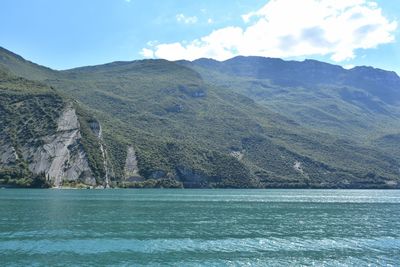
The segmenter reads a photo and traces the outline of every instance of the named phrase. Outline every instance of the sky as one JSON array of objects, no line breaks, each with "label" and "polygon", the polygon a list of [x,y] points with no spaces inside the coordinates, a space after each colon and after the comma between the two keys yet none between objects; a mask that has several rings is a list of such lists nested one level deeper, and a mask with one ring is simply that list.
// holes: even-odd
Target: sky
[{"label": "sky", "polygon": [[188,0],[1,0],[0,17],[0,46],[12,51],[36,63],[56,69],[67,69],[81,66],[149,58],[164,58],[170,60],[186,59],[191,60],[203,57],[225,60],[238,55],[276,57],[291,60],[316,59],[349,68],[359,65],[366,65],[393,71],[400,73],[400,0]]}]

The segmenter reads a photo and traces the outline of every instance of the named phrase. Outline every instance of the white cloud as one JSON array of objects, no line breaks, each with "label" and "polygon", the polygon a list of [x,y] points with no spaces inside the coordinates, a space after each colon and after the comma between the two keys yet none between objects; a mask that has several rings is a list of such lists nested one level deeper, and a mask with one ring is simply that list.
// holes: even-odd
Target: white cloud
[{"label": "white cloud", "polygon": [[197,23],[198,19],[196,16],[188,17],[181,13],[182,14],[177,14],[176,16],[176,20],[179,22],[187,24],[193,24]]},{"label": "white cloud", "polygon": [[347,69],[351,69],[355,67],[355,65],[351,64],[346,64],[348,65],[344,65],[343,68]]},{"label": "white cloud", "polygon": [[[356,49],[363,49],[374,48],[381,44],[389,43],[394,41],[394,32],[397,28],[397,22],[389,20],[383,16],[382,11],[374,0],[271,0],[259,10],[242,15],[246,27],[227,27],[215,30],[208,35],[189,42],[179,42],[163,44],[158,44],[145,49],[151,49],[154,57],[172,60],[185,59],[191,60],[203,57],[213,58],[219,60],[224,60],[237,55],[254,55],[274,57],[288,57],[318,55],[329,55],[332,60],[339,62],[354,58]],[[179,13],[176,20],[185,22],[189,18]],[[195,17],[190,22],[197,21]]]},{"label": "white cloud", "polygon": [[208,18],[207,23],[209,24],[213,24],[214,22],[212,18]]},{"label": "white cloud", "polygon": [[143,48],[140,53],[143,57],[148,58],[154,58],[154,54],[153,50],[147,48]]}]

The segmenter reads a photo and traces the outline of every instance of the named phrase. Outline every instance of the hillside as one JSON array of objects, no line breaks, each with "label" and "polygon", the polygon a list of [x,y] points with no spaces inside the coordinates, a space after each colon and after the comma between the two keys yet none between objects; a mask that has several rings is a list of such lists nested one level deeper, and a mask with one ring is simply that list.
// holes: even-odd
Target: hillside
[{"label": "hillside", "polygon": [[57,72],[49,68],[33,63],[10,51],[5,49],[0,46],[0,69],[7,69],[11,72],[19,76],[32,80],[42,80],[57,75]]},{"label": "hillside", "polygon": [[27,187],[36,187],[61,186],[68,183],[94,185],[104,183],[103,177],[104,169],[99,148],[101,142],[89,126],[90,117],[73,101],[60,96],[54,89],[42,83],[14,76],[4,70],[0,69],[0,163],[0,184]]},{"label": "hillside", "polygon": [[[284,105],[284,98],[288,99],[287,106],[291,106],[299,94],[313,95],[312,103],[326,104],[330,102],[322,93],[310,92],[308,85],[313,84],[313,76],[307,72],[303,74],[309,79],[307,86],[289,85],[273,80],[272,76],[279,80],[288,75],[294,78],[287,81],[297,83],[296,76],[289,71],[285,74],[270,73],[271,77],[261,76],[275,69],[257,71],[253,63],[253,71],[259,74],[250,73],[251,65],[238,67],[242,73],[218,65],[225,63],[203,60],[196,62],[170,62],[163,60],[148,60],[128,62],[118,62],[57,72],[17,58],[12,60],[14,54],[1,50],[0,64],[15,75],[37,80],[48,86],[64,99],[74,99],[78,116],[83,118],[90,130],[86,136],[96,135],[101,146],[94,145],[93,138],[89,148],[85,149],[91,172],[97,175],[96,184],[103,184],[108,178],[111,184],[119,186],[208,187],[276,187],[355,188],[385,188],[398,186],[400,164],[396,153],[389,153],[363,141],[358,142],[352,141],[361,128],[353,127],[354,123],[340,123],[342,127],[346,127],[350,134],[341,134],[334,124],[334,131],[319,120],[307,122],[307,114],[302,115]],[[374,125],[364,117],[373,120],[375,115],[368,114],[360,118],[351,113],[359,103],[349,103],[339,112],[344,112],[349,120],[358,120],[367,125]],[[379,98],[379,103],[385,103],[384,110],[392,115],[392,122],[397,122],[395,103]],[[397,124],[390,124],[387,130],[373,131],[374,134],[396,132]],[[321,78],[335,88],[341,85],[333,75],[331,81]],[[294,93],[289,89],[297,87],[303,93]],[[24,114],[17,114],[11,120],[18,120]],[[396,94],[396,83],[390,89]],[[47,105],[50,110],[61,110]],[[371,84],[369,94],[375,90]],[[276,94],[280,90],[279,102]],[[84,136],[83,141],[91,139]]]},{"label": "hillside", "polygon": [[358,67],[348,70],[341,67],[313,60],[297,61],[286,61],[279,59],[255,57],[238,57],[222,62],[206,59],[200,59],[193,62],[180,61],[180,64],[190,67],[200,73],[207,82],[220,86],[249,97],[261,105],[281,114],[312,130],[316,130],[350,139],[355,142],[367,143],[388,133],[398,133],[400,126],[399,116],[400,112],[400,79],[396,73],[368,67]]}]

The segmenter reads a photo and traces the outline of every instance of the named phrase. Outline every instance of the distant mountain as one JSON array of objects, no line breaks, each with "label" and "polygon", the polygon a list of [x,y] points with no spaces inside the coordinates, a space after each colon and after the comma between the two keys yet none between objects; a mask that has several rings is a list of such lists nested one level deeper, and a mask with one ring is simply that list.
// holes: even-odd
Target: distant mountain
[{"label": "distant mountain", "polygon": [[396,73],[364,66],[346,70],[339,66],[313,60],[297,61],[285,61],[281,59],[257,57],[245,57],[239,56],[223,62],[207,59],[194,60],[191,64],[228,75],[251,78],[261,80],[269,80],[274,84],[282,86],[302,87],[300,86],[310,87],[318,85],[327,85],[350,86],[363,89],[367,92],[385,102],[392,104],[400,103],[400,79]]},{"label": "distant mountain", "polygon": [[293,120],[307,128],[353,139],[353,141],[367,141],[388,133],[397,133],[400,128],[400,79],[396,73],[368,67],[358,67],[348,70],[338,66],[312,60],[299,61],[284,61],[280,59],[256,57],[237,57],[223,62],[207,59],[201,59],[191,62],[183,61],[179,63],[191,68],[200,73],[207,82],[220,86],[249,97],[258,103]]},{"label": "distant mountain", "polygon": [[[2,114],[0,122],[9,136],[26,128],[34,133],[0,143],[1,155],[8,155],[18,148],[25,147],[32,152],[18,155],[19,163],[0,160],[0,183],[22,183],[24,178],[43,174],[48,184],[56,185],[69,184],[112,185],[126,187],[222,187],[245,188],[249,187],[334,188],[388,188],[399,187],[399,154],[383,145],[386,135],[399,134],[397,75],[368,68],[357,68],[350,70],[316,61],[293,62],[255,57],[239,57],[224,62],[202,59],[193,62],[156,60],[118,62],[63,71],[55,71],[32,63],[2,48],[0,52],[0,67],[7,73],[1,81],[3,98],[1,105],[11,111]],[[52,144],[50,136],[58,135],[66,117],[73,120],[71,131],[79,132],[74,144],[63,149],[71,156],[56,168],[60,172],[34,168],[40,161],[33,155]],[[25,95],[36,94],[37,89],[16,82],[17,76],[25,83],[36,83],[57,96],[56,105],[37,102],[28,109],[18,109],[18,101],[11,105],[10,95],[23,86]],[[76,155],[85,162],[79,175],[71,175],[68,171],[74,163]],[[35,132],[44,114],[49,114],[51,125]],[[9,169],[19,170],[23,163],[26,173],[9,175]],[[33,121],[25,126],[9,123],[22,120]],[[363,75],[365,69],[373,73]],[[382,90],[389,91],[390,99]]]}]

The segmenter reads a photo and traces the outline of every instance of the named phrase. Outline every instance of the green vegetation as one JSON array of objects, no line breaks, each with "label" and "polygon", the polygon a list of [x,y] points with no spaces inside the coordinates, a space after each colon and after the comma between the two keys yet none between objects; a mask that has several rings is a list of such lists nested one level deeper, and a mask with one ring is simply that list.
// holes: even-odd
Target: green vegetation
[{"label": "green vegetation", "polygon": [[2,186],[6,185],[11,187],[24,188],[49,188],[52,186],[50,182],[46,179],[46,177],[44,173],[37,174],[27,173],[22,174],[20,173],[15,173],[15,169],[7,170],[2,169],[0,173],[0,185]]},{"label": "green vegetation", "polygon": [[87,154],[89,165],[92,170],[97,181],[97,183],[102,184],[102,179],[105,175],[105,170],[102,155],[100,148],[100,144],[101,140],[93,133],[93,129],[94,125],[98,125],[97,120],[88,112],[79,106],[80,105],[75,104],[74,107],[77,113],[81,129],[81,133],[83,138],[81,140],[82,145]]},{"label": "green vegetation", "polygon": [[42,83],[30,81],[20,77],[16,77],[7,72],[0,69],[0,147],[13,151],[12,155],[7,155],[6,151],[1,150],[2,157],[9,157],[7,164],[2,164],[0,170],[0,183],[21,187],[48,187],[49,185],[43,174],[35,174],[30,171],[28,167],[28,162],[22,153],[22,146],[36,146],[40,145],[42,141],[39,137],[54,133],[57,127],[56,121],[59,113],[63,106],[63,100],[55,93],[53,89],[47,86]]},{"label": "green vegetation", "polygon": [[153,179],[147,179],[147,180],[140,182],[123,182],[117,183],[117,186],[121,188],[167,188],[165,189],[171,188],[180,189],[178,188],[183,188],[183,184],[180,182],[174,179],[161,179],[157,180]]},{"label": "green vegetation", "polygon": [[257,103],[268,108],[313,131],[318,131],[350,140],[362,146],[368,146],[376,139],[389,133],[398,133],[400,128],[400,109],[398,104],[400,100],[400,78],[394,73],[366,67],[358,67],[349,71],[337,66],[312,60],[307,60],[303,62],[285,61],[277,59],[254,57],[238,57],[224,62],[202,59],[191,62],[181,61],[180,64],[191,68],[200,73],[207,82],[223,87],[251,98]]},{"label": "green vegetation", "polygon": [[[22,64],[20,59],[1,61],[15,75],[37,79],[41,83],[31,82],[35,92],[42,90],[46,98],[38,98],[28,109],[10,109],[10,95],[21,95],[18,85],[8,85],[16,87],[3,102],[4,110],[4,125],[12,125],[22,119],[28,121],[27,114],[47,113],[45,127],[41,124],[38,130],[49,131],[54,127],[54,114],[63,106],[60,95],[77,100],[74,105],[78,115],[82,134],[82,145],[87,153],[89,164],[99,184],[103,183],[105,168],[100,148],[101,142],[107,153],[107,163],[113,184],[120,187],[134,188],[151,187],[175,188],[184,187],[259,188],[271,187],[311,188],[385,188],[398,186],[400,162],[396,151],[384,148],[385,138],[377,139],[385,134],[394,133],[400,129],[396,107],[375,99],[373,103],[363,100],[352,100],[361,89],[352,84],[347,86],[346,96],[339,89],[344,87],[327,79],[328,84],[311,86],[313,79],[318,83],[327,78],[306,76],[309,80],[292,84],[302,77],[301,73],[284,80],[290,71],[283,74],[275,73],[277,80],[262,76],[252,76],[255,71],[245,64],[237,66],[220,66],[216,63],[199,64],[184,62],[177,63],[160,60],[121,62],[57,72],[30,63]],[[139,174],[142,180],[132,181],[124,173],[128,146],[133,146],[138,162]],[[8,134],[6,142],[23,143],[19,135]],[[37,122],[35,118],[30,126],[31,136],[41,135],[35,129]],[[102,127],[102,138],[97,138],[95,132]],[[361,131],[373,127],[366,135]],[[385,111],[375,107],[377,102]],[[13,80],[10,84],[17,84],[19,80]]]},{"label": "green vegetation", "polygon": [[49,78],[57,75],[56,71],[50,69],[31,62],[24,59],[20,56],[5,49],[0,46],[0,69],[4,69],[8,70],[12,73],[30,80],[41,80]]}]

